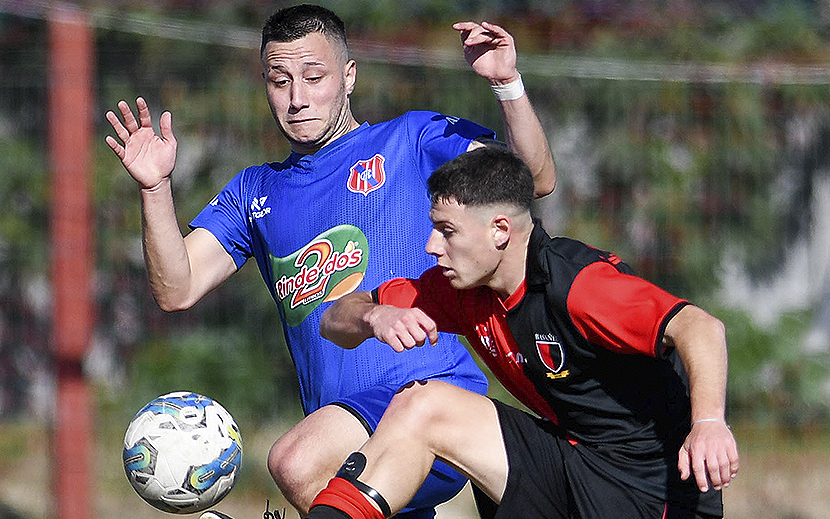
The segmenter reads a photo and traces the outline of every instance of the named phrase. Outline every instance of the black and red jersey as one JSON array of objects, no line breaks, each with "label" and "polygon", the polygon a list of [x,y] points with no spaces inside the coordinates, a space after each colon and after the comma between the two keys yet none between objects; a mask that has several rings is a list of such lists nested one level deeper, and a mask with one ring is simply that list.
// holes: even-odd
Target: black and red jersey
[{"label": "black and red jersey", "polygon": [[715,514],[720,505],[719,492],[710,506],[699,501],[701,496],[692,481],[680,482],[676,466],[678,449],[690,429],[690,407],[688,381],[676,351],[663,346],[664,326],[687,302],[634,275],[629,267],[614,255],[569,238],[550,238],[538,223],[530,236],[526,276],[522,286],[504,301],[489,287],[460,290],[453,289],[439,267],[428,270],[418,279],[395,279],[381,285],[375,292],[376,302],[403,307],[419,307],[435,320],[439,330],[463,334],[506,389],[531,410],[559,424],[562,430],[586,455],[597,459],[597,470],[618,472],[619,479],[674,502],[689,503],[690,507]]}]

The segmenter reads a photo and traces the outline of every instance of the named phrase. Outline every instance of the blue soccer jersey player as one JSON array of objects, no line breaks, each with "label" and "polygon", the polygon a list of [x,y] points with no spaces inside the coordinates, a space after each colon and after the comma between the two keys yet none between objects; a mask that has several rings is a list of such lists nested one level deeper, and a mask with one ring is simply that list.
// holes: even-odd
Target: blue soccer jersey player
[{"label": "blue soccer jersey player", "polygon": [[[494,138],[492,131],[465,120],[425,111],[410,112],[379,124],[357,123],[348,101],[356,80],[356,63],[349,58],[343,23],[330,10],[304,5],[279,10],[264,24],[261,54],[266,93],[276,123],[293,148],[287,160],[249,167],[237,174],[191,223],[192,231],[183,237],[175,217],[170,176],[175,165],[176,145],[170,112],[161,114],[159,135],[154,132],[146,101],[137,99],[138,119],[123,100],[118,105],[124,123],[111,111],[106,115],[118,138],[108,137],[107,142],[140,186],[146,259],[152,291],[161,308],[168,311],[188,309],[253,257],[277,305],[297,373],[306,417],[273,444],[267,466],[286,499],[303,514],[349,454],[359,448],[373,431],[395,391],[410,381],[437,378],[479,393],[486,392],[486,380],[466,350],[450,335],[437,346],[397,356],[381,344],[348,352],[319,337],[319,318],[329,302],[360,287],[373,287],[390,278],[415,276],[433,264],[420,245],[431,230],[425,184],[430,173],[443,163]],[[462,22],[453,26],[461,35],[466,59],[477,73],[489,82],[504,114],[507,145],[532,167],[537,195],[549,194],[555,183],[555,169],[547,141],[516,70],[516,52],[512,37],[500,27],[487,23]],[[401,517],[433,517],[434,506],[454,496],[466,480],[447,467],[438,464]]]}]

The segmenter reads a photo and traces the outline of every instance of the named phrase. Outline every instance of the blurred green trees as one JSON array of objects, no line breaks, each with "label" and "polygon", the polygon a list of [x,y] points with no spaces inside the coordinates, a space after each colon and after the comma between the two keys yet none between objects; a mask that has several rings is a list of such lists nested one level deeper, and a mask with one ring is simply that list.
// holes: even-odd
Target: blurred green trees
[{"label": "blurred green trees", "polygon": [[[357,118],[375,123],[410,109],[432,109],[475,120],[502,132],[499,111],[485,83],[464,67],[452,20],[486,17],[504,25],[516,35],[526,84],[552,143],[561,176],[557,194],[538,208],[550,229],[616,252],[646,278],[710,310],[727,323],[731,347],[730,411],[739,417],[793,425],[826,418],[826,352],[804,351],[803,336],[813,323],[810,305],[781,306],[777,319],[762,324],[752,317],[752,306],[776,303],[762,300],[729,305],[726,264],[737,262],[750,281],[763,284],[781,274],[796,244],[810,240],[815,218],[815,193],[829,172],[828,11],[819,2],[613,2],[536,2],[532,0],[435,2],[424,0],[401,5],[388,2],[324,2],[342,15],[353,39],[424,48],[442,47],[458,54],[458,69],[394,64],[394,59],[358,61],[358,82],[352,103]],[[102,140],[109,128],[102,114],[121,100],[145,96],[156,120],[163,109],[171,111],[180,149],[173,187],[182,228],[237,171],[250,164],[282,159],[289,151],[272,120],[262,89],[256,43],[245,47],[192,41],[187,34],[212,35],[233,29],[255,42],[260,23],[273,7],[270,3],[200,3],[184,9],[179,2],[90,5],[97,24],[97,90],[95,184],[99,326],[88,369],[104,387],[129,388],[118,402],[129,412],[160,393],[184,388],[207,393],[252,422],[300,413],[292,363],[281,341],[277,311],[252,264],[188,312],[164,315],[149,296],[141,255],[139,204],[135,185]],[[0,12],[0,288],[0,355],[5,401],[26,402],[34,370],[48,370],[47,196],[45,121],[45,30],[41,14]],[[815,84],[771,78],[633,80],[655,62],[722,66],[737,73],[812,64],[826,71]],[[535,65],[537,56],[624,64],[628,79],[579,76]],[[155,29],[177,27],[177,37],[159,37]],[[6,405],[0,413],[21,412]]]}]

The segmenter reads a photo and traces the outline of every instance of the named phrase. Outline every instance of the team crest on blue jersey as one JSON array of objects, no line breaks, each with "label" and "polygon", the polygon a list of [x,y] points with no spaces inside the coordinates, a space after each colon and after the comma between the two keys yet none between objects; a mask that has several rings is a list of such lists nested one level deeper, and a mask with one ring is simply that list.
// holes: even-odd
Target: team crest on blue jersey
[{"label": "team crest on blue jersey", "polygon": [[381,154],[377,154],[369,160],[359,161],[350,168],[350,173],[347,184],[349,191],[362,194],[365,196],[372,191],[378,189],[385,183],[386,177],[384,166],[385,159]]}]

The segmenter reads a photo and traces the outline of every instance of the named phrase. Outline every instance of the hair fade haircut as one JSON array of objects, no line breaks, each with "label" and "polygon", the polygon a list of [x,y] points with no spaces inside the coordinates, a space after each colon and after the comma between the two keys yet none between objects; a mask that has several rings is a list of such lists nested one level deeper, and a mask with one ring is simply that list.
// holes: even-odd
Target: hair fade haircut
[{"label": "hair fade haircut", "polygon": [[267,43],[272,41],[281,42],[290,42],[301,38],[311,33],[318,32],[343,47],[344,57],[348,58],[348,46],[344,22],[333,12],[321,6],[306,4],[302,4],[281,9],[272,14],[265,23],[262,30],[261,55]]},{"label": "hair fade haircut", "polygon": [[483,147],[462,154],[435,170],[426,182],[431,203],[453,199],[461,205],[478,206],[493,204],[508,204],[530,211],[534,196],[534,186],[531,172],[524,162],[511,152],[494,147]]}]

